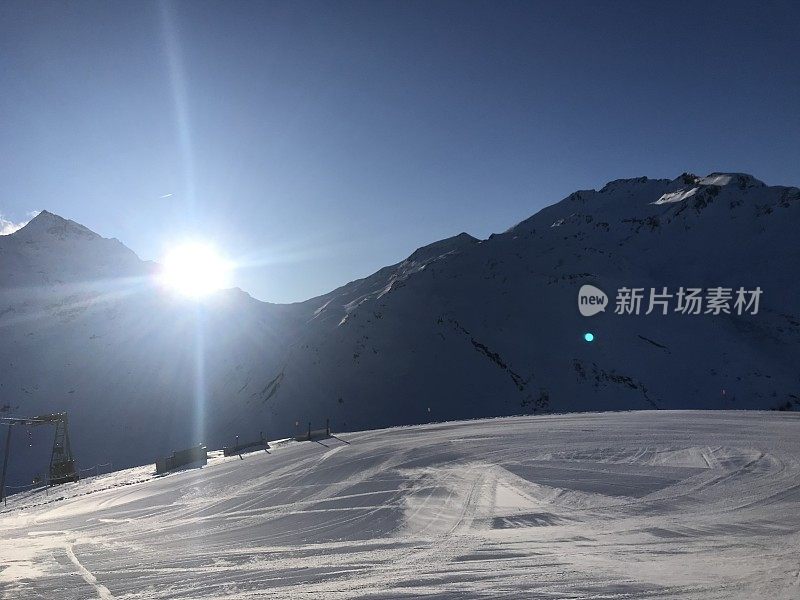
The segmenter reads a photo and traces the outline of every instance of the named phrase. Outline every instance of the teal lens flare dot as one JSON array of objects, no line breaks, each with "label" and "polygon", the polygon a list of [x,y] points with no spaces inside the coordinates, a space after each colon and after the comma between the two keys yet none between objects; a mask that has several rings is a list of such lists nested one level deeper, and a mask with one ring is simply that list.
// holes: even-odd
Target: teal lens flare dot
[{"label": "teal lens flare dot", "polygon": [[587,333],[584,333],[583,337],[586,342],[593,342],[595,338],[594,334],[590,332],[585,332]]}]

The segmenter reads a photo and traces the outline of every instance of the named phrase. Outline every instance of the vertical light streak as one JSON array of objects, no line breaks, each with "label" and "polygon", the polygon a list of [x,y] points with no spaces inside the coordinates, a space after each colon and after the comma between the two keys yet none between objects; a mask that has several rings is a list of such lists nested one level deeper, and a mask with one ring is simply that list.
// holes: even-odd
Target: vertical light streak
[{"label": "vertical light streak", "polygon": [[196,216],[195,176],[193,145],[188,106],[188,97],[183,57],[178,38],[178,30],[175,22],[173,6],[170,2],[164,1],[158,3],[162,35],[163,39],[176,123],[176,129],[183,173],[183,194],[191,221],[193,224]]},{"label": "vertical light streak", "polygon": [[195,326],[194,337],[194,413],[194,443],[205,443],[206,425],[205,421],[206,401],[207,392],[206,388],[205,357],[205,314],[203,302],[195,302],[194,322]]}]

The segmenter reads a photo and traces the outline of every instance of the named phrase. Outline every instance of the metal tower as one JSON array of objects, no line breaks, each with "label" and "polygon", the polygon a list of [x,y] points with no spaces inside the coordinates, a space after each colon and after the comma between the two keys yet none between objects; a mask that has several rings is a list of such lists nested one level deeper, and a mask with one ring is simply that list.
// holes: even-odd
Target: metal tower
[{"label": "metal tower", "polygon": [[68,482],[74,482],[78,481],[78,475],[71,449],[68,428],[68,421],[66,413],[58,413],[36,418],[44,420],[51,418],[55,425],[55,434],[50,464],[49,474],[50,486]]},{"label": "metal tower", "polygon": [[65,412],[42,415],[30,418],[10,417],[0,418],[0,423],[8,426],[2,473],[0,477],[0,500],[5,499],[5,480],[10,450],[11,427],[16,425],[33,426],[48,424],[55,424],[55,434],[50,462],[49,475],[49,485],[52,486],[69,482],[78,482],[79,475],[72,452],[69,438],[67,414]]}]

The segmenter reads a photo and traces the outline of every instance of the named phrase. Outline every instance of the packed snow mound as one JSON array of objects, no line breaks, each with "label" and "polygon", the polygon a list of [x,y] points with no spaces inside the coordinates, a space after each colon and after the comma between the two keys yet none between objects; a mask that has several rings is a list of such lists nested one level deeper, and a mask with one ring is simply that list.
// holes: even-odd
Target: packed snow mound
[{"label": "packed snow mound", "polygon": [[343,434],[316,442],[290,443],[240,458],[213,456],[206,467],[154,477],[152,465],[9,498],[8,507],[0,507],[0,596],[16,600],[47,598],[198,598],[487,598],[508,597],[750,600],[754,598],[797,599],[798,586],[797,548],[800,543],[800,419],[787,413],[687,412],[662,411],[525,417],[450,423]]}]

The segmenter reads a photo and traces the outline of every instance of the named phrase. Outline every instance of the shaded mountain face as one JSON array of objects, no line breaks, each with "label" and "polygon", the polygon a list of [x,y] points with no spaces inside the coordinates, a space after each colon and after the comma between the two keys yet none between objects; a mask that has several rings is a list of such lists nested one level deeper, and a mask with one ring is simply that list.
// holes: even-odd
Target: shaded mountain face
[{"label": "shaded mountain face", "polygon": [[[166,294],[156,282],[157,265],[140,260],[117,240],[106,239],[71,221],[43,211],[21,230],[0,239],[0,414],[28,417],[55,411],[68,411],[73,449],[82,467],[111,462],[118,467],[145,462],[200,441],[217,442],[244,421],[253,429],[266,429],[261,407],[250,401],[250,387],[261,389],[259,377],[266,365],[273,369],[289,318],[280,316],[285,308],[258,302],[238,290],[222,291],[203,306]],[[50,428],[16,428],[13,434],[12,480],[26,479],[47,469],[53,432]]]},{"label": "shaded mountain face", "polygon": [[[794,240],[800,220],[800,190],[789,187],[769,187],[747,174],[713,174],[703,178],[685,174],[674,180],[631,179],[611,182],[602,189],[577,192],[507,231],[480,242],[465,233],[419,249],[404,261],[307,302],[283,306],[258,302],[236,289],[222,292],[200,304],[167,296],[152,282],[158,266],[141,261],[118,241],[105,239],[77,224],[44,212],[22,229],[0,240],[0,407],[17,416],[67,409],[76,453],[83,467],[114,460],[115,465],[135,464],[201,440],[213,446],[265,432],[274,438],[329,418],[335,430],[354,429],[527,412],[651,408],[800,408],[800,288],[800,249]],[[758,314],[645,314],[650,288],[675,293],[680,287],[762,289]],[[578,291],[583,284],[592,284],[610,296],[608,309],[588,318],[578,312]],[[644,289],[641,314],[614,314],[615,296],[621,287]],[[46,460],[23,448],[28,464],[46,465]],[[582,339],[587,330],[596,336],[591,345]]]},{"label": "shaded mountain face", "polygon": [[[273,422],[289,424],[308,415],[329,416],[338,427],[350,429],[539,411],[613,410],[645,408],[797,408],[800,404],[800,290],[797,279],[800,266],[800,247],[795,241],[800,218],[800,190],[788,187],[769,187],[747,174],[713,174],[703,178],[686,174],[674,180],[637,179],[613,181],[600,190],[579,191],[507,231],[480,242],[460,236],[452,248],[414,254],[406,262],[306,304],[317,310],[276,378],[281,387],[266,399]],[[675,298],[668,314],[646,313],[648,297],[640,314],[614,314],[616,291],[624,287],[676,291],[681,287],[763,289],[758,315],[675,313]],[[607,292],[612,306],[590,318],[578,312],[578,289],[589,283]],[[592,331],[596,341],[586,344],[583,333]]]}]

